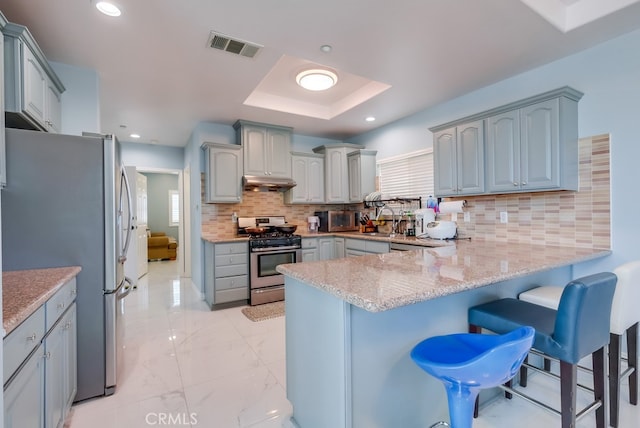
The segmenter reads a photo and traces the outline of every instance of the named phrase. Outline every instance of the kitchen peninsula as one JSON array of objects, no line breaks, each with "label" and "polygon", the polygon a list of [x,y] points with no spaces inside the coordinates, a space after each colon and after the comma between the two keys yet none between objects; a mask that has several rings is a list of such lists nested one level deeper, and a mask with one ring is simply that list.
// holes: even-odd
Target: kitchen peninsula
[{"label": "kitchen peninsula", "polygon": [[572,278],[572,265],[610,255],[609,250],[510,243],[474,240],[456,241],[455,245],[308,263],[280,265],[277,270],[285,275],[286,301],[287,395],[293,406],[293,418],[300,428],[405,427],[422,427],[448,418],[446,394],[440,382],[424,374],[410,359],[409,353],[413,346],[426,337],[467,331],[467,308],[475,304],[514,295],[537,284],[566,283]]}]

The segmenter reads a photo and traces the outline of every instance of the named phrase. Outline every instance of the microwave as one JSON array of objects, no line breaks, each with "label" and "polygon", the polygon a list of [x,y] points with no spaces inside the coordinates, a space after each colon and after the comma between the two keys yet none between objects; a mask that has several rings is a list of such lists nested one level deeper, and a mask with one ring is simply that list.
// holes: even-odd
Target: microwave
[{"label": "microwave", "polygon": [[359,213],[355,211],[350,211],[344,210],[340,211],[336,210],[330,210],[328,211],[317,211],[313,214],[319,217],[320,222],[319,231],[324,232],[333,232],[354,231],[358,230],[359,218]]}]

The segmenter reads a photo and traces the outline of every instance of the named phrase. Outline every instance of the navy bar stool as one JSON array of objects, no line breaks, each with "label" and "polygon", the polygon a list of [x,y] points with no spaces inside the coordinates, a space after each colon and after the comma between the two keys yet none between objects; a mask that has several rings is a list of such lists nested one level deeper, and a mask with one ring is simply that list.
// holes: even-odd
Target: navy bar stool
[{"label": "navy bar stool", "polygon": [[[612,305],[610,323],[609,364],[609,425],[617,428],[619,424],[619,408],[621,381],[629,376],[629,400],[632,405],[637,405],[638,399],[638,374],[637,370],[638,352],[637,338],[640,319],[640,312],[637,307],[640,300],[640,261],[632,261],[624,264],[616,268],[613,272],[618,279]],[[548,286],[541,286],[519,294],[519,299],[554,309],[557,309],[564,287]],[[621,373],[621,338],[626,335],[627,346],[627,369]],[[545,369],[549,369],[548,360],[545,360]]]},{"label": "navy bar stool", "polygon": [[480,390],[497,386],[508,381],[513,377],[524,360],[533,342],[535,332],[533,328],[525,326],[503,335],[455,334],[428,338],[414,347],[410,356],[416,364],[425,371],[443,382],[447,393],[451,426],[455,428],[472,428],[474,402]]},{"label": "navy bar stool", "polygon": [[[504,387],[508,391],[515,395],[525,396],[529,401],[553,411],[561,416],[562,428],[574,428],[577,419],[592,410],[596,410],[596,428],[605,428],[605,380],[604,349],[609,342],[609,330],[611,309],[617,278],[615,274],[606,272],[595,274],[571,281],[564,288],[557,311],[546,307],[511,298],[497,300],[470,308],[468,314],[469,331],[479,333],[483,328],[502,334],[524,325],[533,326],[536,332],[533,348],[548,356],[560,360],[561,410],[557,411],[536,400],[532,400],[519,391]],[[578,413],[576,407],[577,371],[578,361],[591,353],[593,362],[594,402]],[[522,372],[527,369],[523,365]]]}]

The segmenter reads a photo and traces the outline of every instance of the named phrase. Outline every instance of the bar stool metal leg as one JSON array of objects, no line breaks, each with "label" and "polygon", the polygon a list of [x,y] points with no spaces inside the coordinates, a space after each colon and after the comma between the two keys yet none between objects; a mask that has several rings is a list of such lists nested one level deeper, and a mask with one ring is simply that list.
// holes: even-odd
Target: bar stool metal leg
[{"label": "bar stool metal leg", "polygon": [[638,327],[639,323],[634,323],[627,331],[628,366],[634,370],[630,375],[629,382],[629,387],[630,403],[633,405],[637,405],[638,401],[638,370],[637,366],[638,358]]}]

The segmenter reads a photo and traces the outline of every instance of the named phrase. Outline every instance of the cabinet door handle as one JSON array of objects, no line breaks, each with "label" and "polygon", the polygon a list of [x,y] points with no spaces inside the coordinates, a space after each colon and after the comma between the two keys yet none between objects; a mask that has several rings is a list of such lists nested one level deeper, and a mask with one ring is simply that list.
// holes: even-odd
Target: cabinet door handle
[{"label": "cabinet door handle", "polygon": [[512,184],[516,187],[519,185],[517,184],[519,183],[515,182]]},{"label": "cabinet door handle", "polygon": [[64,329],[67,330],[70,328],[71,325],[71,322],[69,321],[65,324]]},{"label": "cabinet door handle", "polygon": [[522,186],[526,186],[527,184],[526,180],[525,182],[522,182]]},{"label": "cabinet door handle", "polygon": [[61,304],[60,302],[57,306],[58,309],[64,309],[65,305],[65,304],[63,301]]},{"label": "cabinet door handle", "polygon": [[43,356],[44,359],[49,360],[51,359],[51,354],[49,350],[48,352],[46,352]]},{"label": "cabinet door handle", "polygon": [[27,339],[29,341],[34,341],[38,338],[37,337],[36,333],[32,333],[32,335],[28,336]]},{"label": "cabinet door handle", "polygon": [[229,263],[232,264],[233,264],[233,259],[231,256],[229,259]]}]

